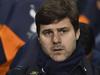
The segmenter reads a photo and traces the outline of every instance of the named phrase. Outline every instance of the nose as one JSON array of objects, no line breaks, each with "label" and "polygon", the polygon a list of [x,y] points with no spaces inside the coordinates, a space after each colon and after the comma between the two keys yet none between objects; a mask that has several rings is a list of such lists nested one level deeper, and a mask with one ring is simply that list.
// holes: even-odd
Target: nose
[{"label": "nose", "polygon": [[53,44],[61,43],[61,37],[57,32],[55,35],[54,33],[53,40]]}]

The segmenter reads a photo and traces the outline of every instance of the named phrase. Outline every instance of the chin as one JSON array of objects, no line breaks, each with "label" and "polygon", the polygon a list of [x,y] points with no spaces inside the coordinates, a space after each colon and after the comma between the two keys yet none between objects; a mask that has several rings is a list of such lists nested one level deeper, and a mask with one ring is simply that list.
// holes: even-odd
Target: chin
[{"label": "chin", "polygon": [[54,58],[53,60],[56,62],[62,62],[66,60],[66,58],[60,58],[62,57],[58,58]]}]

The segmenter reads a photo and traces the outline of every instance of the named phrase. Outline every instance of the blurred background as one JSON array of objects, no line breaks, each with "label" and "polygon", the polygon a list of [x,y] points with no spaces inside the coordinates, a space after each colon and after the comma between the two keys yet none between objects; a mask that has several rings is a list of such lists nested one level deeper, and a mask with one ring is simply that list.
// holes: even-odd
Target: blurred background
[{"label": "blurred background", "polygon": [[[42,4],[44,0],[0,0],[0,75],[5,75],[7,71],[8,71],[10,67],[12,62],[13,62],[13,65],[11,66],[15,67],[20,58],[25,52],[25,51],[21,49],[27,43],[29,39],[34,38],[36,35],[36,28],[34,20],[35,15],[38,10]],[[93,33],[94,39],[94,47],[91,47],[90,54],[92,49],[92,60],[91,62],[96,66],[100,66],[100,0],[78,0],[78,3],[80,11],[80,17],[79,19],[80,25],[84,25],[90,27],[91,27]],[[29,48],[32,49],[34,48]]]}]

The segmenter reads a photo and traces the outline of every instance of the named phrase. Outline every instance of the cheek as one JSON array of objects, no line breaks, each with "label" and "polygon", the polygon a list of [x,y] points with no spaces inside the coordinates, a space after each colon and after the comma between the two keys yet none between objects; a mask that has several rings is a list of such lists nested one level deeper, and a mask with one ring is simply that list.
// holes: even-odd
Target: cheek
[{"label": "cheek", "polygon": [[72,43],[70,42],[76,40],[76,35],[75,37],[74,31],[73,33],[69,33],[66,35],[62,37],[62,41],[68,43]]},{"label": "cheek", "polygon": [[40,40],[41,44],[46,45],[50,44],[51,42],[51,40],[47,38],[42,37],[41,39],[40,37]]},{"label": "cheek", "polygon": [[44,38],[45,37],[40,37],[40,41],[39,39],[41,45],[43,49],[46,48],[44,49],[49,49],[51,46],[52,45],[50,39]]},{"label": "cheek", "polygon": [[75,34],[70,34],[66,36],[67,37],[62,38],[62,42],[65,47],[69,49],[69,48],[74,47],[75,47],[76,43],[76,39]]},{"label": "cheek", "polygon": [[51,54],[51,50],[50,50],[52,45],[51,44],[49,40],[45,39],[41,39],[40,42],[42,49],[45,54],[50,55]]},{"label": "cheek", "polygon": [[63,39],[63,45],[66,47],[70,47],[74,45],[75,43],[76,45],[76,40],[74,39],[69,38],[71,39],[67,39],[64,41]]}]

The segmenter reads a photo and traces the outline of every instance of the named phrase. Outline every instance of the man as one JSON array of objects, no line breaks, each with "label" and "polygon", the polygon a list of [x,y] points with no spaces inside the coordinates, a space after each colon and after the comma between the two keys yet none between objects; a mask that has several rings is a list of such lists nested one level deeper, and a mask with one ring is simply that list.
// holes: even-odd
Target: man
[{"label": "man", "polygon": [[[96,69],[85,61],[85,54],[84,49],[80,46],[81,44],[79,40],[80,34],[80,28],[78,20],[78,15],[79,17],[77,6],[77,1],[75,0],[45,0],[45,1],[43,4],[43,5],[37,13],[36,16],[36,22],[38,38],[37,42],[32,46],[34,46],[34,50],[32,54],[32,51],[30,55],[28,55],[28,47],[24,49],[27,49],[27,51],[24,57],[26,60],[26,64],[23,68],[22,64],[21,66],[17,66],[17,68],[13,69],[7,73],[9,74],[7,75],[99,75]],[[30,60],[26,58],[26,57],[30,56],[32,59]],[[36,47],[37,46],[39,47]],[[23,61],[23,58],[22,59]]]}]

